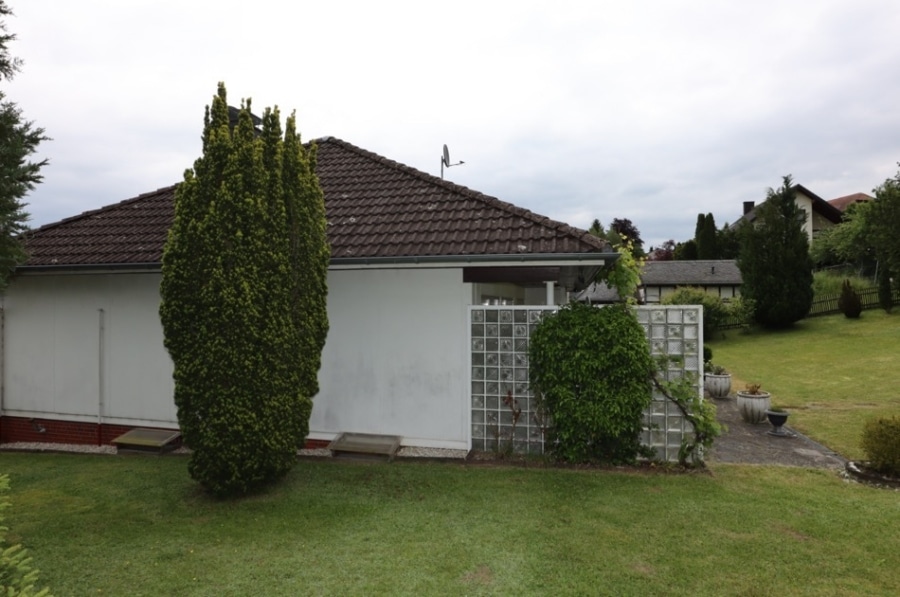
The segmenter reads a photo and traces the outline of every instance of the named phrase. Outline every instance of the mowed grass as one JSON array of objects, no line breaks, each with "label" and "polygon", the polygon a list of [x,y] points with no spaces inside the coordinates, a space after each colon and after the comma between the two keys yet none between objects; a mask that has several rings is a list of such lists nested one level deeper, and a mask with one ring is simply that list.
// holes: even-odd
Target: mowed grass
[{"label": "mowed grass", "polygon": [[783,331],[729,331],[723,341],[719,335],[707,343],[714,351],[713,361],[724,366],[733,374],[733,390],[743,389],[745,382],[762,383],[764,389],[771,392],[773,404],[785,407],[791,412],[789,425],[851,459],[863,459],[860,438],[865,421],[873,417],[900,416],[900,313],[888,314],[875,309],[864,311],[860,319],[853,320],[837,315],[806,319]]},{"label": "mowed grass", "polygon": [[473,466],[427,463],[364,464],[302,460],[283,483],[263,494],[232,502],[214,501],[201,493],[187,475],[185,457],[111,456],[0,453],[0,469],[11,474],[10,538],[28,546],[45,582],[59,595],[595,595],[890,595],[900,586],[900,494],[843,481],[832,471],[770,467],[716,465],[711,473],[680,474]]}]

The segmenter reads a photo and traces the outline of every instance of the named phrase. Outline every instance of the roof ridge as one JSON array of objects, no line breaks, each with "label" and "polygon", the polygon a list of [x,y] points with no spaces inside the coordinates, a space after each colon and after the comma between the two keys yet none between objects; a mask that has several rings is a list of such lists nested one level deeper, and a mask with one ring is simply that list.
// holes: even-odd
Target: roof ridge
[{"label": "roof ridge", "polygon": [[155,190],[142,193],[134,197],[123,200],[94,209],[83,212],[77,215],[68,217],[57,221],[45,224],[37,228],[26,230],[22,235],[27,236],[34,233],[46,231],[71,222],[88,218],[102,212],[108,211],[128,204],[142,200],[149,196],[176,189],[181,183],[175,183]]},{"label": "roof ridge", "polygon": [[422,181],[486,204],[491,207],[497,208],[527,219],[535,223],[557,230],[603,250],[612,250],[606,242],[587,231],[536,213],[532,211],[461,185],[437,177],[412,167],[390,159],[333,136],[326,136],[312,141],[318,144],[325,143],[334,143],[361,156],[415,177]]}]

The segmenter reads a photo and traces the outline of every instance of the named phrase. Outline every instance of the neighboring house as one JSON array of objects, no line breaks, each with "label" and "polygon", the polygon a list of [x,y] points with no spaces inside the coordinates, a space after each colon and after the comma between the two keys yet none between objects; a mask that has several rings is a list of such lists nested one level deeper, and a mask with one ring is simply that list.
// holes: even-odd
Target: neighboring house
[{"label": "neighboring house", "polygon": [[[803,223],[803,229],[806,233],[810,244],[819,232],[840,223],[842,218],[842,210],[798,184],[793,187],[796,203],[806,214]],[[757,208],[753,201],[745,201],[743,205],[743,215],[734,224],[738,226],[745,222],[755,222]]]},{"label": "neighboring house", "polygon": [[[419,171],[334,138],[319,139],[317,173],[324,191],[332,256],[328,277],[329,330],[310,425],[310,441],[324,443],[344,431],[399,435],[406,445],[467,449],[471,444],[471,341],[470,306],[487,303],[543,305],[565,300],[567,292],[581,290],[599,268],[616,257],[607,244],[586,232]],[[107,442],[130,427],[177,428],[171,361],[165,349],[158,313],[162,249],[173,218],[175,185],[41,227],[25,234],[30,259],[19,269],[3,299],[2,390],[0,397],[0,441]]]},{"label": "neighboring house", "polygon": [[689,286],[700,288],[707,292],[726,300],[740,296],[740,290],[742,283],[742,276],[735,260],[701,260],[679,261],[647,261],[641,275],[643,298],[647,304],[656,304],[679,287]]},{"label": "neighboring house", "polygon": [[[667,295],[672,293],[679,287],[688,286],[697,287],[726,300],[739,296],[742,283],[741,273],[735,260],[708,260],[678,261],[646,261],[641,273],[640,300],[648,304],[658,304]],[[607,282],[602,281],[594,284],[579,294],[575,299],[593,304],[605,304],[619,301],[616,290],[608,286]]]},{"label": "neighboring house", "polygon": [[875,199],[871,196],[864,193],[856,193],[849,195],[829,200],[827,202],[842,212],[845,212],[852,204],[864,203]]}]

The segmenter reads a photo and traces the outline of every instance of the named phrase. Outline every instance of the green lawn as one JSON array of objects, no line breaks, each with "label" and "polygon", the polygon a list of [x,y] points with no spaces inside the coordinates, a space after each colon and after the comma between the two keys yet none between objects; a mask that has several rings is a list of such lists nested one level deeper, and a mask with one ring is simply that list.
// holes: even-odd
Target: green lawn
[{"label": "green lawn", "polygon": [[[0,473],[10,473],[12,488],[6,519],[10,539],[28,546],[44,580],[59,595],[476,595],[480,594],[749,595],[893,595],[900,584],[900,493],[844,482],[834,471],[716,464],[709,473],[671,474],[415,463],[369,464],[302,460],[285,481],[267,493],[234,502],[219,502],[204,496],[187,476],[185,457],[102,456],[0,453]],[[791,425],[851,458],[858,458],[860,427],[869,416],[900,414],[900,317],[867,310],[858,322],[840,316],[811,319],[785,332],[732,333],[712,343],[716,361],[730,368],[738,381],[761,381],[776,402],[792,410]]]},{"label": "green lawn", "polygon": [[186,473],[186,457],[56,455],[0,453],[0,470],[11,474],[13,507],[6,513],[12,539],[24,542],[56,595],[450,595],[509,594],[722,595],[726,594],[889,595],[899,586],[900,494],[845,482],[831,471],[766,467],[717,465],[710,473],[666,474],[410,463],[377,464],[301,461],[286,481],[268,493],[235,502],[218,502],[201,495]]},{"label": "green lawn", "polygon": [[900,415],[900,312],[889,316],[881,310],[866,310],[860,319],[852,320],[840,315],[811,318],[800,322],[791,329],[782,331],[728,332],[725,341],[718,337],[707,343],[714,350],[714,362],[725,366],[734,375],[733,390],[742,389],[745,382],[760,382],[772,395],[772,402],[791,411],[789,425],[851,459],[863,459],[859,441],[864,422],[870,417]]}]

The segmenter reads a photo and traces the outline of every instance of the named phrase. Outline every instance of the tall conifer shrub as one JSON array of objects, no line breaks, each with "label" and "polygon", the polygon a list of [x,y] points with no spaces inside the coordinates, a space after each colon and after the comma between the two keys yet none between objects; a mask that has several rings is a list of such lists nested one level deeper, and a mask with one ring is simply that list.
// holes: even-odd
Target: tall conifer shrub
[{"label": "tall conifer shrub", "polygon": [[[314,388],[308,378],[318,372],[322,344],[306,340],[308,336],[323,337],[328,325],[324,312],[328,246],[324,243],[324,206],[320,189],[290,118],[286,135],[282,136],[278,109],[265,111],[260,132],[254,128],[249,101],[243,102],[237,125],[230,129],[225,86],[221,84],[204,118],[203,151],[176,192],[175,218],[164,249],[160,313],[166,346],[174,363],[175,400],[184,441],[193,451],[188,467],[191,476],[213,494],[222,496],[246,493],[284,476],[296,460],[296,450],[306,436]],[[297,291],[300,268],[310,268],[304,275],[318,282],[302,294]],[[312,201],[314,206],[297,206]]]}]

